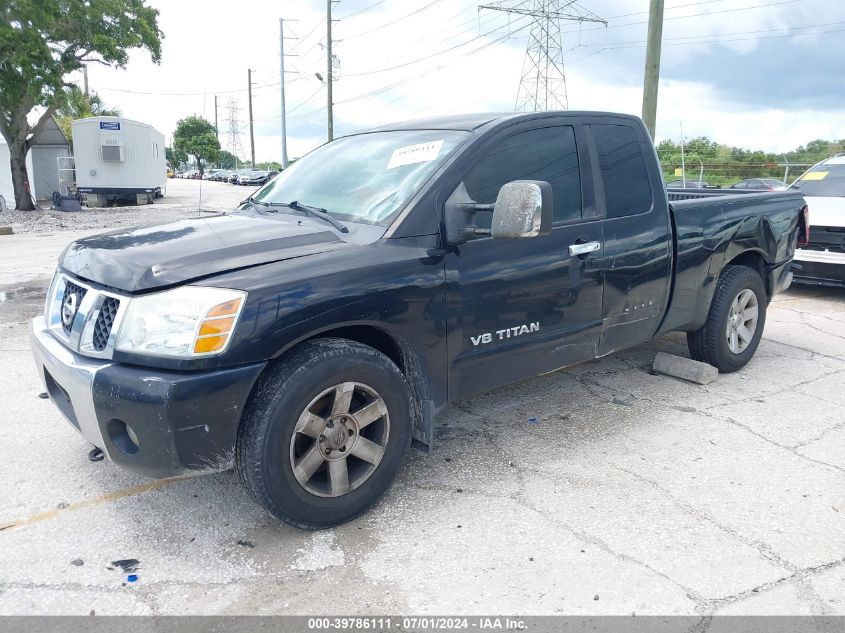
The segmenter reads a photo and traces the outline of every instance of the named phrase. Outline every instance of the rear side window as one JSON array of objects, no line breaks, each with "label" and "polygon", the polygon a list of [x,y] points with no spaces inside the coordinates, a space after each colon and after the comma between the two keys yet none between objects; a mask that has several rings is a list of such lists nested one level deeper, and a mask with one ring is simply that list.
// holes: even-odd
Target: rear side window
[{"label": "rear side window", "polygon": [[603,183],[608,217],[617,217],[638,214],[648,211],[652,205],[652,191],[644,157],[634,130],[628,126],[607,124],[591,124],[591,129],[596,146]]},{"label": "rear side window", "polygon": [[537,180],[549,182],[553,189],[554,221],[579,219],[582,215],[582,207],[580,173],[574,130],[571,126],[559,126],[531,130],[514,134],[486,150],[483,156],[469,171],[464,180],[468,193],[475,202],[482,204],[493,204],[502,186],[513,180]]}]

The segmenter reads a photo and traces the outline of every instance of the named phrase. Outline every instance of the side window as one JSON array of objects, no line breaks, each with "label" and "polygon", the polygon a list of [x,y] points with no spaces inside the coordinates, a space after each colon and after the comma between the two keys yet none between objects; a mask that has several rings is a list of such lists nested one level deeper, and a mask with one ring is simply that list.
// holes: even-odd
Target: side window
[{"label": "side window", "polygon": [[652,207],[652,191],[644,157],[634,130],[628,126],[607,124],[591,124],[591,129],[597,150],[599,163],[603,182],[608,217],[617,217],[647,212]]},{"label": "side window", "polygon": [[574,130],[571,126],[557,126],[526,131],[515,134],[489,148],[481,159],[469,171],[463,181],[471,198],[481,204],[493,204],[501,187],[508,182],[515,180],[538,180],[550,182],[553,190],[554,221],[572,220],[582,217],[582,204],[580,174]]}]

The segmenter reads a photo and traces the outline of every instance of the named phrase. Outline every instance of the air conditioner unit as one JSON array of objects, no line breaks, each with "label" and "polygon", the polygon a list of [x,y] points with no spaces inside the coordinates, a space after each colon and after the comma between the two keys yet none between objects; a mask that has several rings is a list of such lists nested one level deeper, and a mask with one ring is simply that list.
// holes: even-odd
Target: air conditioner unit
[{"label": "air conditioner unit", "polygon": [[105,162],[124,162],[124,157],[122,139],[118,136],[101,134],[101,150],[102,160]]}]

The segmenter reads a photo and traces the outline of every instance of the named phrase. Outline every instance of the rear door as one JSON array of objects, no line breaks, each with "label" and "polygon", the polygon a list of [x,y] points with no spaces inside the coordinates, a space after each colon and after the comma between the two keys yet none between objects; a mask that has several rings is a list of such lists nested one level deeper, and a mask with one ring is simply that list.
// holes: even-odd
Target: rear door
[{"label": "rear door", "polygon": [[[450,400],[465,396],[594,357],[601,328],[602,285],[602,227],[593,205],[594,193],[585,128],[563,117],[519,124],[496,135],[474,153],[460,183],[475,202],[492,205],[504,183],[522,179],[547,181],[552,185],[555,223],[550,235],[527,239],[496,239],[480,236],[452,249],[446,257],[450,326],[448,335]],[[489,227],[491,213],[476,216],[477,226]],[[582,246],[580,254],[570,254],[570,246]]]},{"label": "rear door", "polygon": [[600,117],[590,123],[591,149],[597,165],[597,207],[599,214],[604,216],[604,297],[602,310],[603,330],[598,350],[600,355],[647,340],[653,336],[667,307],[670,289],[672,257],[672,235],[666,196],[662,188],[651,184],[662,182],[655,153],[644,126],[626,118]]}]

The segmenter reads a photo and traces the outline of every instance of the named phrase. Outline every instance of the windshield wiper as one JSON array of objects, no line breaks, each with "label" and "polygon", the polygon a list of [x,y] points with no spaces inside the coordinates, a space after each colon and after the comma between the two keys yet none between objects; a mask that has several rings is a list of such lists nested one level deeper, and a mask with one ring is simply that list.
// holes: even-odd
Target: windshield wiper
[{"label": "windshield wiper", "polygon": [[293,201],[288,203],[269,203],[275,206],[286,206],[292,209],[300,211],[317,218],[324,220],[343,233],[348,233],[349,229],[341,222],[332,216],[324,209],[323,209],[302,204],[297,201]]},{"label": "windshield wiper", "polygon": [[[269,207],[272,206],[268,203],[256,200],[251,196],[250,196],[240,204],[249,204],[252,208],[254,210],[261,213],[276,213],[277,211]],[[259,205],[264,208],[259,208],[258,204]]]}]

